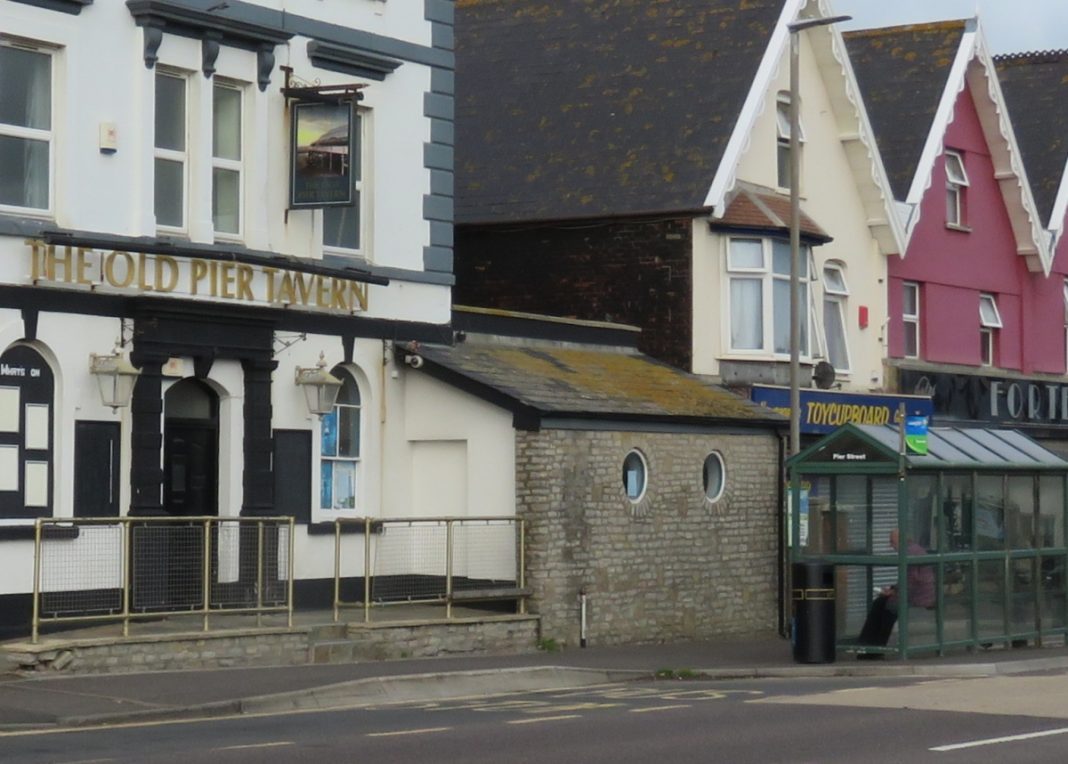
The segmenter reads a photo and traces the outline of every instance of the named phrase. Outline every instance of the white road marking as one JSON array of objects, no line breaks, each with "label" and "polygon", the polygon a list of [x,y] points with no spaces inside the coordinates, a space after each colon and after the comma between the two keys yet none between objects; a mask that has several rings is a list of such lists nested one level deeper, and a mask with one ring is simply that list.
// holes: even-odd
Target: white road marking
[{"label": "white road marking", "polygon": [[226,746],[212,749],[218,751],[237,750],[278,747],[291,746],[295,744],[293,741],[279,741],[275,742],[249,744]]},{"label": "white road marking", "polygon": [[581,715],[575,714],[571,714],[569,715],[563,715],[548,717],[541,717],[508,721],[506,723],[515,725],[520,724],[528,724],[544,722],[581,718]]},{"label": "white road marking", "polygon": [[436,727],[432,728],[426,728],[388,732],[368,733],[366,737],[387,737],[426,734],[448,731],[452,729],[451,727]]},{"label": "white road marking", "polygon": [[939,752],[943,752],[963,749],[1025,740],[1064,734],[1068,734],[1068,728],[1060,728],[1040,732],[1030,733],[979,740],[962,743],[933,747],[928,750]]},{"label": "white road marking", "polygon": [[675,704],[677,705],[672,705],[630,709],[630,713],[641,713],[672,710],[687,708],[691,708],[692,706],[688,704]]}]

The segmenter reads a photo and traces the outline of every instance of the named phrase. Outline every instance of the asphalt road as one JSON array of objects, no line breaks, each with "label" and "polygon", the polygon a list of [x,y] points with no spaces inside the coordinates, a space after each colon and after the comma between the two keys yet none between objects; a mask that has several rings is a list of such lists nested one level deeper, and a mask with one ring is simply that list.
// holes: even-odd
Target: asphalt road
[{"label": "asphalt road", "polygon": [[34,731],[0,734],[0,762],[62,764],[234,762],[473,762],[592,763],[667,762],[973,762],[977,761],[1064,762],[1068,748],[1068,677],[1061,674],[940,681],[848,679],[642,682],[563,691],[213,720],[112,726],[92,730]]}]

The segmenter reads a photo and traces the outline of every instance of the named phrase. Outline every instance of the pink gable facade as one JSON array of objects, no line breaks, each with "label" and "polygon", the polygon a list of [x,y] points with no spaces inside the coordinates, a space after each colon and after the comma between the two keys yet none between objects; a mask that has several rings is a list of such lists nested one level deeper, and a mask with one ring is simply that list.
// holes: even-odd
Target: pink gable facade
[{"label": "pink gable facade", "polygon": [[[962,198],[962,227],[947,226],[947,173],[945,152],[936,161],[930,184],[921,203],[920,217],[904,258],[891,258],[888,269],[889,351],[891,362],[913,360],[928,364],[947,364],[1030,374],[1064,374],[1066,369],[1065,307],[1063,287],[1068,259],[1068,247],[1062,242],[1051,275],[1029,271],[1026,257],[1019,255],[1003,195],[995,179],[992,158],[969,88],[960,91],[944,141],[944,148],[961,154],[969,183]],[[903,293],[905,283],[918,284],[920,298],[919,323],[920,331],[919,356],[913,359],[905,359]],[[983,366],[979,300],[982,293],[994,296],[1003,326],[995,332],[993,363]]]}]

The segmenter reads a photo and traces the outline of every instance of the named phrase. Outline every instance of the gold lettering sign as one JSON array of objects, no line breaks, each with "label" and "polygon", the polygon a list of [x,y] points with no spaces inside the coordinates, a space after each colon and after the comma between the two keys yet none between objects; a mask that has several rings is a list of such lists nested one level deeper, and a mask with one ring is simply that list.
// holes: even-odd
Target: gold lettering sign
[{"label": "gold lettering sign", "polygon": [[102,287],[113,290],[129,290],[141,293],[167,293],[264,304],[281,307],[294,306],[343,313],[366,312],[368,295],[367,284],[340,278],[247,264],[123,251],[106,251],[77,247],[51,245],[36,239],[29,239],[31,281],[63,285]]}]

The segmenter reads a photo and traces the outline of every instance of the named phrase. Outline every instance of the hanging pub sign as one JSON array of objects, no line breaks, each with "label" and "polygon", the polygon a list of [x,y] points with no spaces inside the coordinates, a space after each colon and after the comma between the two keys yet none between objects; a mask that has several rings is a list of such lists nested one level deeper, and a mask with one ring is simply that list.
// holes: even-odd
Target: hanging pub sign
[{"label": "hanging pub sign", "polygon": [[291,107],[291,154],[290,207],[296,209],[316,208],[351,205],[354,201],[353,161],[356,151],[354,105],[351,101],[332,102],[312,101],[293,103]]}]

